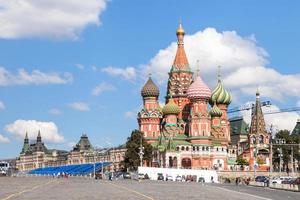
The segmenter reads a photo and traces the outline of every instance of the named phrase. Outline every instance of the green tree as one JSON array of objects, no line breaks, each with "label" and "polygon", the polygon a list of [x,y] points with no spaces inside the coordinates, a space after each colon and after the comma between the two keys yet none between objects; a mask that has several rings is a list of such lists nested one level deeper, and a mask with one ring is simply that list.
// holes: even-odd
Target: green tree
[{"label": "green tree", "polygon": [[273,142],[274,146],[273,151],[273,163],[277,163],[278,166],[280,162],[279,154],[281,148],[283,157],[282,156],[283,164],[284,166],[288,166],[286,165],[291,161],[291,157],[292,149],[293,148],[293,158],[299,160],[299,152],[298,147],[290,145],[278,145],[276,142],[276,140],[280,139],[284,139],[286,142],[286,144],[299,144],[299,134],[296,133],[292,134],[287,130],[280,130],[280,131],[276,133],[275,137],[272,142]]},{"label": "green tree", "polygon": [[142,138],[143,138],[143,133],[137,130],[133,130],[130,137],[127,138],[126,146],[127,150],[125,154],[124,162],[124,166],[126,169],[133,170],[137,170],[138,166],[140,166],[140,159],[139,155],[141,140],[142,142],[142,146],[144,147],[144,151],[143,160],[146,161],[144,160],[151,162],[152,160],[152,146],[144,141]]},{"label": "green tree", "polygon": [[248,166],[249,164],[249,162],[241,156],[238,156],[236,162],[238,165],[244,166]]}]

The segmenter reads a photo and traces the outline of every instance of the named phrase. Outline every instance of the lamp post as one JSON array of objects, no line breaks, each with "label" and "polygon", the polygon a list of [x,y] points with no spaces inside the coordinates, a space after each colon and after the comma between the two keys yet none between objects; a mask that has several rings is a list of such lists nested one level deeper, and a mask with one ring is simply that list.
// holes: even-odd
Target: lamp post
[{"label": "lamp post", "polygon": [[96,159],[95,158],[96,150],[94,150],[93,155],[93,159],[94,157],[93,162],[94,160],[93,167],[93,176],[95,180],[96,176]]},{"label": "lamp post", "polygon": [[140,166],[142,167],[143,166],[143,162],[144,148],[142,145],[142,139],[141,137],[140,142],[139,153],[138,154],[140,158]]}]

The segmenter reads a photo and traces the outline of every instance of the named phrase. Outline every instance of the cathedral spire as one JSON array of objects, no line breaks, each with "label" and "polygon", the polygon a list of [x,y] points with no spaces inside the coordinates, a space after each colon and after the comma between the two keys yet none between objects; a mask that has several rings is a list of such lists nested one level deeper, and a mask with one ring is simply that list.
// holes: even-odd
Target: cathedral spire
[{"label": "cathedral spire", "polygon": [[37,139],[37,143],[40,142],[42,142],[42,140],[40,131],[39,129]]},{"label": "cathedral spire", "polygon": [[176,55],[173,63],[173,67],[172,68],[178,69],[182,69],[189,68],[189,65],[184,48],[184,38],[185,32],[183,28],[182,24],[180,21],[179,26],[176,31],[177,38],[178,40],[177,42],[178,46]]},{"label": "cathedral spire", "polygon": [[253,108],[253,110],[251,120],[250,134],[265,134],[266,132],[265,122],[263,113],[261,108],[260,95],[259,91],[257,88],[256,95],[256,102]]}]

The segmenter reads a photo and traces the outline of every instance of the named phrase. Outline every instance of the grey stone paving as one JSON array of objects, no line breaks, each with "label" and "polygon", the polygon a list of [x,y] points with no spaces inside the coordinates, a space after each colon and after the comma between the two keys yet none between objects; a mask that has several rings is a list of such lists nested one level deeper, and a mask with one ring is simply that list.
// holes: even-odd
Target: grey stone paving
[{"label": "grey stone paving", "polygon": [[165,182],[163,181],[142,181],[140,182],[132,180],[105,181],[86,178],[57,179],[42,177],[28,177],[26,178],[0,178],[0,199],[4,200],[13,199],[22,200],[20,199],[37,200],[35,199],[44,200],[61,199],[68,200],[83,199],[94,200],[99,199],[103,200],[110,199],[124,199],[129,200],[138,199],[173,200],[177,199],[202,200],[230,200],[251,200],[260,199],[264,200],[271,199],[279,200],[288,199],[300,199],[300,193],[266,189],[267,188],[258,188],[247,186],[239,186],[219,184],[204,185],[197,183]]}]

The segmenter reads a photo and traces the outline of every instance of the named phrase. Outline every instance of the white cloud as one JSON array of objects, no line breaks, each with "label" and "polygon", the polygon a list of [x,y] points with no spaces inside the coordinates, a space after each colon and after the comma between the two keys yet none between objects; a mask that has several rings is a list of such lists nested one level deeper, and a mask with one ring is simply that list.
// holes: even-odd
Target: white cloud
[{"label": "white cloud", "polygon": [[6,131],[20,138],[24,138],[27,131],[29,139],[36,139],[39,129],[41,132],[42,140],[46,141],[47,142],[59,143],[64,141],[64,137],[58,132],[58,129],[55,123],[50,121],[50,122],[39,121],[33,120],[23,120],[19,119],[10,124],[6,125],[5,128]]},{"label": "white cloud", "polygon": [[91,67],[92,71],[96,72],[98,69],[95,65],[92,65]]},{"label": "white cloud", "polygon": [[81,70],[83,70],[85,68],[84,65],[80,64],[75,64],[75,68],[76,67]]},{"label": "white cloud", "polygon": [[125,115],[124,115],[126,119],[136,119],[137,117],[137,111],[129,111],[125,112]]},{"label": "white cloud", "polygon": [[34,70],[30,73],[23,69],[19,69],[17,74],[14,74],[5,69],[4,67],[0,67],[0,86],[19,85],[28,85],[32,84],[36,85],[49,84],[68,84],[72,82],[73,78],[72,74],[68,73],[61,74],[55,73],[48,73],[42,72],[38,70]]},{"label": "white cloud", "polygon": [[74,103],[70,103],[69,106],[70,107],[75,110],[82,111],[89,111],[90,109],[89,105],[87,103],[83,102],[72,102]]},{"label": "white cloud", "polygon": [[98,85],[92,90],[91,94],[95,96],[99,96],[101,94],[106,91],[115,91],[116,89],[116,87],[108,83],[104,82],[103,82]]},{"label": "white cloud", "polygon": [[69,148],[73,148],[76,144],[76,142],[69,142],[65,145]]},{"label": "white cloud", "polygon": [[49,112],[50,114],[57,115],[61,115],[62,114],[61,110],[54,108],[52,109],[50,109]]},{"label": "white cloud", "polygon": [[106,9],[107,0],[90,0],[86,1],[78,0],[45,0],[41,1],[37,0],[15,0],[3,1],[0,1],[0,38],[10,39],[39,37],[42,38],[52,38],[57,39],[66,38],[77,39],[79,35],[86,26],[91,25],[99,26],[101,23],[99,18],[100,14]]},{"label": "white cloud", "polygon": [[6,137],[1,134],[0,135],[0,143],[10,143],[10,142],[9,138]]},{"label": "white cloud", "polygon": [[[278,100],[282,100],[289,96],[293,96],[300,97],[300,73],[296,74],[282,74],[274,69],[267,67],[268,61],[268,54],[263,48],[258,46],[253,35],[249,37],[241,37],[234,31],[217,32],[214,28],[206,28],[205,30],[196,32],[195,34],[185,36],[185,50],[192,69],[195,71],[196,65],[196,61],[200,60],[200,72],[202,77],[212,89],[216,84],[216,80],[217,66],[222,66],[222,78],[227,89],[231,90],[236,96],[247,95],[254,95],[258,85],[263,96]],[[141,71],[145,77],[150,71],[157,80],[161,84],[166,82],[168,77],[168,73],[171,68],[177,49],[177,43],[173,42],[167,47],[158,51],[158,53],[145,65],[141,65]]]},{"label": "white cloud", "polygon": [[0,102],[0,111],[3,110],[5,110],[6,106],[5,108],[5,104],[1,101]]},{"label": "white cloud", "polygon": [[105,72],[109,74],[109,75],[116,76],[120,76],[125,79],[127,80],[131,80],[135,78],[136,77],[136,73],[135,68],[131,67],[126,67],[125,69],[121,68],[119,68],[108,66],[110,67],[107,67],[100,70],[103,72]]},{"label": "white cloud", "polygon": [[[283,130],[286,129],[292,131],[296,124],[298,118],[299,120],[300,116],[297,112],[283,112],[281,113],[267,114],[279,111],[281,110],[275,105],[271,105],[269,106],[264,106],[263,105],[262,110],[264,114],[264,118],[266,123],[266,127],[268,128],[272,125],[275,129],[279,130]],[[250,110],[246,110],[241,112],[242,115],[246,123],[248,123],[250,126],[251,120],[251,108]],[[250,103],[252,102],[247,102]]]}]

